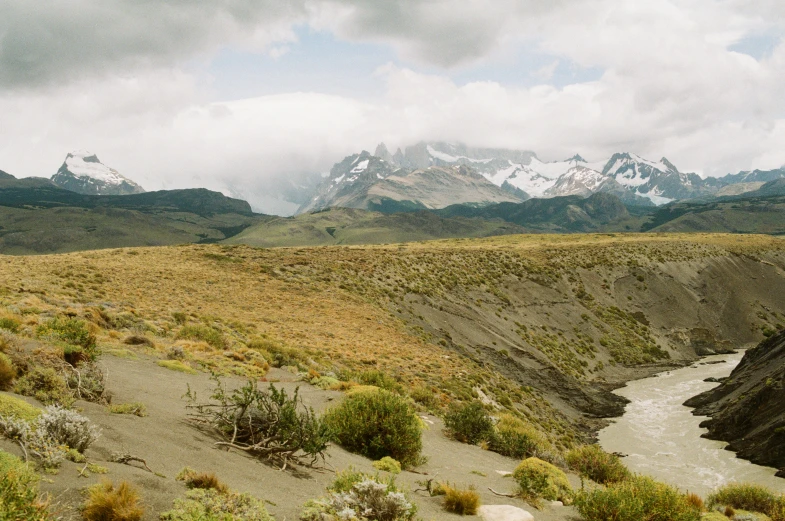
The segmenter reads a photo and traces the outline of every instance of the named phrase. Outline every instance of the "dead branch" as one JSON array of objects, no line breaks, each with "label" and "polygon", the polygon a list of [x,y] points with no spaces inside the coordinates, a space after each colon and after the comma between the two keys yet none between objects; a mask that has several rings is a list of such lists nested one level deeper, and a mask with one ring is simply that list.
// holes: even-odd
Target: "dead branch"
[{"label": "dead branch", "polygon": [[147,471],[154,473],[149,467],[144,459],[127,453],[120,453],[114,452],[110,458],[113,462],[130,465],[131,467],[130,462],[138,462],[142,464]]},{"label": "dead branch", "polygon": [[517,496],[513,494],[507,494],[498,492],[493,489],[489,487],[488,486],[488,490],[492,492],[494,494],[498,496],[511,498],[515,498],[519,496]]}]

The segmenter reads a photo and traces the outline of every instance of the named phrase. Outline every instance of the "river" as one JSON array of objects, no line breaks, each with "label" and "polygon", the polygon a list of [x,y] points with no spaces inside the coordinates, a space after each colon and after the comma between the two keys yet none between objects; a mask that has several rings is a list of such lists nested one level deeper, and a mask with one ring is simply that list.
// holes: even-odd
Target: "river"
[{"label": "river", "polygon": [[785,479],[775,477],[775,469],[756,465],[735,457],[735,453],[722,449],[728,444],[699,437],[707,430],[699,427],[699,423],[706,418],[692,415],[692,409],[681,405],[689,398],[714,387],[716,383],[703,382],[704,378],[728,376],[744,354],[740,353],[706,357],[688,367],[664,372],[649,378],[634,381],[614,392],[632,401],[626,407],[624,415],[599,433],[599,442],[606,451],[627,454],[623,460],[630,470],[653,477],[704,497],[718,486],[730,481],[747,481],[765,485],[776,491],[785,492]]}]

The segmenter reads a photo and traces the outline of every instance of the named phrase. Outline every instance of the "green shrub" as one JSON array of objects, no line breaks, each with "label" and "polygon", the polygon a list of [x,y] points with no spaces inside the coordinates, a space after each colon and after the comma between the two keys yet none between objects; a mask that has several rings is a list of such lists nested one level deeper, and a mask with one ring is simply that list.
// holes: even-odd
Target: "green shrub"
[{"label": "green shrub", "polygon": [[416,465],[420,462],[422,446],[421,432],[422,426],[411,404],[399,395],[380,389],[381,390],[360,392],[346,396],[343,402],[326,413],[324,420],[331,432],[333,439],[349,451],[361,454],[375,460],[388,456],[397,460],[405,467]]},{"label": "green shrub", "polygon": [[400,462],[388,456],[372,463],[373,467],[378,470],[388,472],[392,474],[399,474],[402,470]]},{"label": "green shrub", "polygon": [[489,442],[489,449],[503,455],[515,458],[526,458],[534,456],[544,456],[548,451],[550,446],[544,436],[532,426],[509,414],[502,414],[498,419]]},{"label": "green shrub", "polygon": [[373,386],[399,394],[404,394],[404,386],[390,376],[383,372],[378,370],[369,370],[367,371],[347,373],[340,376],[345,380],[349,380],[354,381],[362,385],[368,385]]},{"label": "green shrub", "polygon": [[443,506],[446,511],[462,515],[476,515],[478,509],[480,505],[480,497],[473,485],[467,489],[460,489],[447,485],[443,485],[445,492]]},{"label": "green shrub", "polygon": [[586,445],[574,449],[569,452],[566,457],[566,461],[571,469],[577,472],[582,476],[601,484],[607,484],[619,482],[628,479],[631,475],[629,471],[621,461],[619,457],[613,454],[606,453],[602,448],[597,445]]},{"label": "green shrub", "polygon": [[276,367],[294,366],[300,368],[307,367],[306,358],[302,352],[296,349],[268,339],[258,338],[250,341],[246,346],[257,351],[266,359],[271,366]]},{"label": "green shrub", "polygon": [[217,349],[223,349],[227,346],[227,342],[222,332],[215,328],[200,324],[194,325],[185,325],[179,330],[175,338],[178,339],[187,339],[197,341],[203,341]]},{"label": "green shrub", "polygon": [[491,418],[481,402],[475,401],[469,402],[452,406],[445,416],[445,425],[451,437],[457,440],[465,443],[474,444],[487,440],[492,436],[494,424]]},{"label": "green shrub", "polygon": [[44,521],[50,519],[46,503],[38,499],[38,477],[29,466],[13,455],[0,451],[0,520],[7,521]]},{"label": "green shrub", "polygon": [[540,498],[553,501],[557,500],[569,504],[572,499],[572,490],[565,473],[553,465],[537,458],[532,457],[522,461],[513,472],[513,477],[519,486],[521,496],[535,502]]},{"label": "green shrub", "polygon": [[14,389],[19,394],[33,397],[45,404],[58,404],[69,406],[74,402],[74,399],[65,378],[54,369],[50,367],[48,368],[36,367],[29,372],[17,380]]},{"label": "green shrub", "polygon": [[0,417],[22,420],[29,422],[34,421],[42,412],[42,410],[16,397],[4,394],[0,394]]},{"label": "green shrub", "polygon": [[248,494],[242,494],[230,492],[223,493],[213,488],[194,488],[186,492],[186,499],[175,499],[173,509],[160,515],[160,520],[165,521],[274,521],[264,506],[264,501],[253,497]]},{"label": "green shrub", "polygon": [[82,508],[82,516],[87,521],[140,521],[145,511],[140,503],[139,493],[128,482],[122,481],[116,488],[111,481],[105,481],[88,488],[88,497]]},{"label": "green shrub", "polygon": [[776,495],[773,491],[764,486],[751,483],[730,483],[721,487],[709,496],[707,500],[709,509],[719,505],[732,507],[738,509],[763,513],[774,519],[780,515],[779,519],[785,519],[785,497]]},{"label": "green shrub", "polygon": [[147,416],[146,407],[144,403],[138,402],[133,402],[131,403],[115,404],[108,407],[108,412],[115,414],[128,414],[143,417]]},{"label": "green shrub", "polygon": [[7,390],[10,388],[13,381],[16,376],[16,370],[10,358],[4,353],[0,352],[0,390]]},{"label": "green shrub", "polygon": [[576,498],[577,509],[585,521],[606,521],[610,519],[617,521],[695,521],[701,520],[701,511],[688,501],[686,496],[672,487],[644,476],[635,476],[623,481],[612,484],[604,489],[596,489],[589,492],[580,492]]},{"label": "green shrub", "polygon": [[4,329],[16,333],[18,332],[21,325],[20,321],[12,317],[0,317],[0,329]]},{"label": "green shrub", "polygon": [[38,326],[36,332],[39,337],[52,338],[59,340],[71,345],[80,346],[89,351],[94,350],[96,345],[96,337],[89,329],[88,324],[83,320],[66,317],[57,317],[47,321],[43,324]]}]

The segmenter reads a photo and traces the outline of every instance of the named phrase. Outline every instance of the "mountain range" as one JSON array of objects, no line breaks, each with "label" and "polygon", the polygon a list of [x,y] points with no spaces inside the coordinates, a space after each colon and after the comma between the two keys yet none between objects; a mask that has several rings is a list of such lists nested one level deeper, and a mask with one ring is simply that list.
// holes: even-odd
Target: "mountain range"
[{"label": "mountain range", "polygon": [[754,190],[766,182],[785,177],[785,168],[767,171],[742,172],[720,178],[704,178],[694,173],[683,173],[666,158],[652,161],[630,153],[616,153],[606,160],[592,163],[577,155],[563,161],[543,162],[531,151],[471,148],[464,145],[422,142],[391,154],[382,142],[372,155],[366,151],[351,155],[335,165],[310,200],[299,208],[298,213],[334,206],[342,206],[384,211],[443,208],[452,204],[474,204],[479,206],[500,202],[520,202],[532,198],[546,198],[575,195],[585,197],[594,193],[607,193],[615,195],[627,205],[646,206],[662,205],[673,201],[736,194]]}]

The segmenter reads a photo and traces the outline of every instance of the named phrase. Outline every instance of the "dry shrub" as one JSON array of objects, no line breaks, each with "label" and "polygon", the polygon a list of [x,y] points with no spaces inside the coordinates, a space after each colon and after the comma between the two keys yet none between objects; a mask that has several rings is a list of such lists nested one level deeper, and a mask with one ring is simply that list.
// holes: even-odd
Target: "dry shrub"
[{"label": "dry shrub", "polygon": [[108,480],[88,488],[88,497],[81,512],[86,521],[140,521],[144,513],[144,509],[140,503],[140,497],[137,491],[128,482],[122,481],[116,488],[112,482]]},{"label": "dry shrub", "polygon": [[445,492],[444,501],[443,505],[445,510],[449,512],[461,515],[475,515],[480,505],[480,498],[475,488],[471,486],[467,489],[462,489],[454,488],[448,485],[443,485]]},{"label": "dry shrub", "polygon": [[226,494],[229,492],[229,488],[219,480],[215,473],[211,472],[197,472],[190,468],[186,467],[175,477],[179,481],[184,481],[188,488],[207,489],[215,490],[222,494]]},{"label": "dry shrub", "polygon": [[141,335],[130,335],[123,339],[123,343],[127,345],[144,345],[152,347],[154,342],[145,336]]},{"label": "dry shrub", "polygon": [[10,389],[12,383],[16,375],[16,370],[10,358],[4,353],[0,352],[0,390],[4,391]]},{"label": "dry shrub", "polygon": [[703,500],[699,495],[692,493],[687,493],[686,497],[686,501],[691,505],[698,511],[702,511],[706,508]]}]

